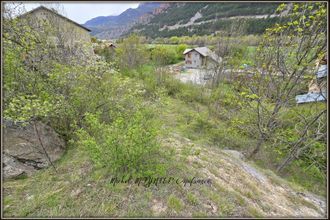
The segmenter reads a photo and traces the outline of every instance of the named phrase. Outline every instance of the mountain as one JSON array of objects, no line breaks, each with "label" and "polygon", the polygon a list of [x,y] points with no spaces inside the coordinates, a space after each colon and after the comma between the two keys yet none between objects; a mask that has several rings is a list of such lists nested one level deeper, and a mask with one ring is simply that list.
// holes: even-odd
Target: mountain
[{"label": "mountain", "polygon": [[98,38],[115,39],[125,36],[133,32],[137,32],[150,38],[178,36],[207,35],[229,28],[232,22],[238,19],[245,19],[245,30],[246,34],[259,34],[263,33],[265,29],[272,25],[279,20],[279,15],[275,15],[274,12],[280,3],[250,3],[246,2],[230,3],[223,2],[219,3],[194,3],[146,3],[140,4],[138,8],[134,9],[129,9],[117,16],[100,16],[87,21],[84,25],[92,30],[92,34]]},{"label": "mountain", "polygon": [[263,33],[265,29],[272,25],[279,20],[279,15],[275,15],[274,12],[280,3],[246,3],[242,2],[236,3],[227,3],[224,2],[220,3],[173,3],[164,11],[152,17],[147,24],[137,24],[131,28],[127,34],[134,32],[138,32],[141,34],[151,38],[162,37],[181,36],[204,35],[212,34],[218,31],[225,30],[230,27],[230,24],[237,19],[244,19],[246,23],[245,30],[246,34],[258,34]]},{"label": "mountain", "polygon": [[117,38],[123,33],[133,26],[137,22],[138,22],[140,17],[152,12],[154,9],[160,7],[162,3],[142,3],[135,9],[130,8],[117,16],[99,16],[88,21],[83,25],[92,30],[92,35],[102,39],[110,39]]}]

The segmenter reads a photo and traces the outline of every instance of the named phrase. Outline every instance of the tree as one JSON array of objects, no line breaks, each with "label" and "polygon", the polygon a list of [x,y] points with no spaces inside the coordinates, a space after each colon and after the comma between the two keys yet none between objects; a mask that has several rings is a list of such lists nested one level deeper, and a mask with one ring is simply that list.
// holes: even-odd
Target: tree
[{"label": "tree", "polygon": [[171,64],[175,63],[177,56],[176,52],[174,49],[166,47],[167,46],[157,46],[152,50],[151,55],[152,59],[157,65],[162,66]]},{"label": "tree", "polygon": [[148,58],[146,47],[141,43],[141,39],[138,35],[134,34],[127,37],[129,38],[123,39],[123,40],[121,44],[119,44],[116,50],[117,52],[117,57],[120,68],[124,69],[135,68],[136,68],[147,62]]},{"label": "tree", "polygon": [[179,44],[176,49],[177,54],[180,56],[182,56],[182,55],[185,50],[186,48],[187,50],[187,45],[185,44]]},{"label": "tree", "polygon": [[35,121],[41,117],[49,116],[50,113],[54,111],[55,106],[55,102],[50,101],[49,97],[44,93],[42,98],[36,90],[40,89],[40,83],[43,79],[43,76],[31,71],[33,71],[37,69],[34,63],[30,63],[31,60],[27,59],[28,56],[35,58],[38,46],[42,45],[47,46],[46,38],[28,25],[26,20],[20,20],[16,17],[21,13],[24,12],[20,4],[6,4],[4,11],[4,31],[3,35],[4,57],[4,98],[4,118],[13,120],[15,122],[22,122],[27,123],[32,121],[35,130],[35,134],[40,146],[51,164],[55,168],[48,154],[44,147],[39,135]]},{"label": "tree", "polygon": [[[36,136],[40,146],[51,164],[53,165],[46,151],[40,138],[38,129],[36,125],[37,121],[43,120],[45,122],[55,121],[63,126],[62,132],[68,131],[65,129],[70,129],[70,122],[67,117],[71,112],[67,101],[70,93],[69,88],[73,83],[73,74],[68,74],[59,80],[54,76],[60,72],[65,72],[65,65],[72,65],[76,63],[77,59],[77,53],[81,48],[78,49],[65,47],[65,38],[55,18],[50,18],[47,20],[37,20],[33,17],[22,15],[25,11],[21,4],[10,3],[6,3],[4,9],[3,38],[3,56],[4,102],[4,118],[9,119],[15,122],[31,123],[34,127]],[[59,112],[64,113],[62,117],[58,117]],[[85,57],[83,60],[78,57],[78,61],[86,61]],[[57,37],[57,41],[52,41],[53,37]],[[88,58],[93,61],[93,56]],[[83,64],[83,62],[78,63]]]},{"label": "tree", "polygon": [[[325,3],[294,3],[292,8],[285,4],[281,4],[277,10],[278,13],[286,9],[289,11],[289,21],[277,24],[272,28],[267,29],[257,50],[257,67],[254,75],[250,76],[246,75],[241,82],[239,90],[243,103],[244,108],[248,108],[255,116],[253,123],[258,140],[257,144],[248,157],[254,157],[262,148],[266,142],[271,145],[274,149],[282,150],[286,155],[278,167],[279,172],[293,161],[302,157],[308,152],[315,143],[320,141],[324,143],[326,136],[326,123],[323,122],[326,116],[326,105],[321,103],[315,103],[316,107],[310,106],[308,114],[302,112],[303,106],[293,112],[294,98],[301,89],[301,85],[307,85],[306,80],[310,80],[315,72],[315,62],[319,59],[323,57],[326,52],[327,38],[327,25],[326,16],[327,12]],[[282,116],[291,111],[291,118],[299,118],[294,128],[285,125]],[[279,146],[285,146],[285,150],[277,148]]]},{"label": "tree", "polygon": [[174,36],[170,38],[170,43],[173,44],[178,44],[179,42],[179,38],[176,36]]},{"label": "tree", "polygon": [[[223,60],[213,67],[212,87],[218,87],[220,83],[225,79],[226,69],[231,70],[238,67],[241,60],[236,58],[239,54],[240,56],[242,52],[241,48],[243,47],[241,40],[237,37],[241,37],[244,32],[245,27],[246,28],[244,20],[238,20],[231,23],[228,31],[221,32],[221,34],[217,42],[216,49],[215,53]],[[234,73],[232,72],[229,74],[231,75]],[[239,63],[237,63],[237,59],[238,61]]]}]

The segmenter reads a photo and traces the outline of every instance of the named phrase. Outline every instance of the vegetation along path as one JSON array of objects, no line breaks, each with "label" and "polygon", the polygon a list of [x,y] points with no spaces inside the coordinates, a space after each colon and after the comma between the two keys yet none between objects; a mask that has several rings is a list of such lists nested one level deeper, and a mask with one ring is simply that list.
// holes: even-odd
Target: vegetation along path
[{"label": "vegetation along path", "polygon": [[192,108],[179,100],[168,98],[162,106],[161,117],[164,123],[164,130],[168,131],[160,141],[163,148],[176,156],[169,171],[169,176],[182,178],[211,179],[209,184],[194,183],[180,184],[160,184],[156,187],[153,183],[148,187],[142,185],[121,183],[111,184],[111,175],[105,170],[94,170],[85,154],[77,148],[70,148],[64,158],[56,164],[58,168],[57,174],[51,169],[44,170],[29,178],[6,181],[4,191],[6,195],[4,204],[6,216],[146,216],[248,216],[252,217],[263,216],[302,216],[319,217],[325,215],[325,201],[297,186],[292,185],[268,170],[261,170],[252,164],[245,161],[243,157],[238,151],[230,150],[222,150],[217,147],[207,146],[193,141],[183,136],[182,132],[175,126],[183,115],[182,111]]}]

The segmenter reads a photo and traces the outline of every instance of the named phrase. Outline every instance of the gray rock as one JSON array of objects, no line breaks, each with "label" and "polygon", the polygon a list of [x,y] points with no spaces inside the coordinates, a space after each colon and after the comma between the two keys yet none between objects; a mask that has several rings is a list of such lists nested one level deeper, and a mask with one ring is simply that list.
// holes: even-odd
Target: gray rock
[{"label": "gray rock", "polygon": [[[25,174],[29,175],[42,168],[48,167],[50,163],[40,144],[39,139],[35,132],[33,124],[29,124],[25,126],[21,124],[16,124],[8,120],[4,120],[3,135],[3,157],[4,177],[9,178],[16,177]],[[65,148],[65,143],[51,127],[40,122],[36,122],[36,126],[42,143],[52,162],[58,160],[63,155]]]},{"label": "gray rock", "polygon": [[4,177],[7,178],[12,178],[22,176],[26,174],[29,174],[33,173],[33,168],[22,163],[17,160],[13,157],[5,153],[3,155],[3,165]]}]

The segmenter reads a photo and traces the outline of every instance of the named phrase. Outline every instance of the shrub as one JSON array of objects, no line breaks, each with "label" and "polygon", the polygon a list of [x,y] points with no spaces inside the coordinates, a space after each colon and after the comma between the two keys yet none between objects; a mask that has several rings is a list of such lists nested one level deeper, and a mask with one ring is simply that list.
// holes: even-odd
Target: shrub
[{"label": "shrub", "polygon": [[175,50],[171,48],[169,48],[165,46],[156,46],[152,51],[152,56],[151,54],[152,59],[156,64],[161,65],[166,65],[173,64],[177,62],[177,55]]},{"label": "shrub", "polygon": [[132,35],[127,38],[123,39],[122,43],[119,44],[116,50],[117,60],[121,69],[128,69],[140,67],[148,61],[148,53],[146,48],[142,43],[142,38],[136,35]]},{"label": "shrub", "polygon": [[166,89],[168,95],[171,96],[175,97],[175,95],[181,92],[183,88],[184,85],[179,81],[173,78],[169,77],[164,80],[163,84]]},{"label": "shrub", "polygon": [[104,167],[109,168],[110,171],[117,173],[121,172],[139,175],[149,175],[154,174],[157,170],[157,174],[162,171],[162,166],[158,163],[159,153],[159,145],[156,140],[158,129],[157,124],[151,111],[147,109],[139,109],[128,118],[118,116],[111,124],[101,123],[98,114],[86,114],[85,127],[77,132],[79,146],[83,146],[89,154],[96,167]]},{"label": "shrub", "polygon": [[184,60],[183,52],[187,49],[188,46],[185,44],[182,44],[178,45],[176,49],[177,57],[178,60]]}]

